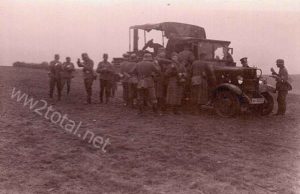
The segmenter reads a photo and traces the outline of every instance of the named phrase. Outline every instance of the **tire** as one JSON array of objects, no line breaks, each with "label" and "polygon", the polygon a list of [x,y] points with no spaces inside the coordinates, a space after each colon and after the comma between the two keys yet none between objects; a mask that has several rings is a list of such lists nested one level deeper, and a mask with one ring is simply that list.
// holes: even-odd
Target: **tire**
[{"label": "tire", "polygon": [[214,102],[214,107],[216,112],[219,116],[228,118],[231,117],[235,116],[236,114],[240,112],[240,102],[238,96],[232,92],[228,90],[220,90],[222,91],[218,91]]},{"label": "tire", "polygon": [[265,103],[260,106],[259,111],[260,115],[265,116],[269,115],[273,110],[274,104],[274,100],[271,94],[267,92],[266,92],[262,93],[262,94],[265,99]]}]

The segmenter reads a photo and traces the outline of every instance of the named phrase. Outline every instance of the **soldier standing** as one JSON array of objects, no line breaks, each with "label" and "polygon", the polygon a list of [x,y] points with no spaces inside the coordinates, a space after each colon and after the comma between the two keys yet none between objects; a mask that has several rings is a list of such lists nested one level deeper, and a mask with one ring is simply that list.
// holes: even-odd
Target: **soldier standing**
[{"label": "soldier standing", "polygon": [[178,57],[177,53],[173,53],[172,56],[172,64],[168,66],[167,70],[166,71],[166,75],[168,80],[167,95],[167,99],[166,97],[167,104],[171,106],[173,108],[173,112],[174,114],[178,114],[178,108],[181,106],[182,102],[184,86],[186,81],[185,79],[186,75],[186,69],[184,65],[180,63]]},{"label": "soldier standing", "polygon": [[131,107],[134,107],[135,102],[137,98],[137,86],[138,80],[136,74],[135,74],[131,71],[134,70],[136,68],[137,62],[137,58],[136,54],[132,53],[130,56],[129,63],[130,61],[130,69],[128,81],[129,87],[129,91],[128,89],[129,95],[129,103]]},{"label": "soldier standing", "polygon": [[152,56],[149,52],[143,55],[143,60],[137,64],[135,68],[133,69],[133,73],[137,75],[138,82],[137,87],[138,100],[139,110],[140,114],[144,112],[144,108],[145,104],[144,102],[147,102],[149,99],[152,104],[153,112],[157,112],[157,101],[155,92],[154,83],[152,76],[153,73],[159,73],[159,71],[155,66],[155,62],[154,64]]},{"label": "soldier standing", "polygon": [[292,88],[289,82],[288,81],[289,77],[288,72],[284,65],[284,60],[282,59],[277,59],[276,62],[277,67],[279,68],[279,72],[277,74],[273,68],[271,68],[272,75],[274,75],[276,80],[276,89],[278,92],[277,100],[278,104],[278,110],[276,114],[274,115],[284,115],[286,111],[286,97],[288,93],[288,91],[292,89]]},{"label": "soldier standing", "polygon": [[87,95],[87,104],[91,104],[92,88],[93,82],[96,78],[96,76],[93,69],[94,65],[94,64],[93,60],[90,59],[87,53],[83,53],[82,56],[82,58],[83,62],[80,61],[80,59],[78,59],[77,64],[79,67],[83,67],[83,71],[84,83]]},{"label": "soldier standing", "polygon": [[[190,46],[187,44],[184,45],[184,50],[179,53],[178,55],[180,63],[182,63],[185,67],[188,75],[192,74],[191,73],[191,66],[195,59],[195,57],[193,53],[190,49]],[[190,76],[188,76],[184,87],[184,98],[187,102],[190,99],[191,95],[191,83]]]},{"label": "soldier standing", "polygon": [[172,62],[172,61],[166,58],[166,54],[165,51],[159,53],[155,60],[158,65],[160,70],[160,74],[155,77],[155,83],[156,95],[158,102],[158,107],[161,112],[161,115],[166,109],[166,101],[165,103],[167,92],[167,80],[165,74],[167,68]]},{"label": "soldier standing", "polygon": [[207,104],[208,100],[208,80],[207,82],[208,76],[206,70],[207,69],[207,65],[205,61],[206,55],[204,53],[200,55],[200,60],[195,61],[192,65],[191,71],[191,75],[192,95],[192,99],[193,103],[198,105],[199,111],[201,110],[201,106]]},{"label": "soldier standing", "polygon": [[123,100],[125,104],[123,105],[128,106],[130,104],[129,91],[129,80],[130,76],[129,74],[132,67],[130,65],[129,59],[130,55],[128,53],[124,53],[126,54],[123,54],[124,61],[120,64],[120,72],[122,76],[123,95]]},{"label": "soldier standing", "polygon": [[191,66],[191,65],[195,59],[195,57],[193,53],[190,49],[189,45],[184,45],[184,50],[182,51],[178,54],[179,58],[179,61],[184,64],[186,68],[187,66],[187,68]]},{"label": "soldier standing", "polygon": [[48,74],[50,79],[49,82],[50,89],[50,93],[49,94],[50,98],[53,98],[53,94],[55,87],[57,88],[58,98],[59,101],[61,98],[61,79],[62,65],[60,61],[59,60],[60,56],[57,54],[55,54],[54,59],[54,60],[50,62],[49,69],[50,70]]},{"label": "soldier standing", "polygon": [[73,63],[72,64],[71,59],[70,57],[66,57],[66,62],[63,63],[62,68],[63,72],[62,70],[62,90],[63,90],[65,83],[67,86],[67,95],[69,95],[70,91],[71,84],[71,80],[73,77],[73,72],[75,71],[75,67]]},{"label": "soldier standing", "polygon": [[112,82],[114,78],[114,70],[113,65],[109,62],[108,61],[108,54],[104,53],[106,54],[103,54],[103,61],[102,61],[99,63],[96,71],[99,73],[100,89],[100,103],[103,103],[103,99],[104,93],[105,93],[106,103],[110,102],[109,101],[111,91],[112,83]]}]

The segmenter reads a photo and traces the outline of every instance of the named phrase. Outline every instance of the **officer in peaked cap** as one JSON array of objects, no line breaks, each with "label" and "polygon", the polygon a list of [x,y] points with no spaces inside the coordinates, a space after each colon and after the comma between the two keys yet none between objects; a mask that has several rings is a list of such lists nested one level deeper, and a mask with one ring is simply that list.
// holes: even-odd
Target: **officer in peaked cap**
[{"label": "officer in peaked cap", "polygon": [[247,57],[244,57],[240,59],[240,61],[242,65],[242,67],[249,67],[247,59]]}]

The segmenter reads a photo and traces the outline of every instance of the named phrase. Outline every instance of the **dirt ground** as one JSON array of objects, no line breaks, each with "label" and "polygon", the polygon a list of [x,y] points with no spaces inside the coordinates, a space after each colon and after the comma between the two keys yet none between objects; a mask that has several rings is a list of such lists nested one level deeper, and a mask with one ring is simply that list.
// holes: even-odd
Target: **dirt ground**
[{"label": "dirt ground", "polygon": [[[213,194],[256,193],[300,193],[300,130],[299,126],[300,104],[300,95],[288,95],[288,111],[286,117],[277,117],[273,116],[263,117],[247,114],[234,118],[226,119],[218,117],[210,110],[200,116],[187,111],[181,115],[168,114],[161,117],[154,115],[150,112],[142,117],[136,114],[136,110],[122,107],[120,87],[117,95],[109,105],[102,104],[83,105],[85,94],[80,72],[73,81],[71,96],[67,97],[65,93],[61,102],[55,102],[48,99],[48,79],[46,71],[8,67],[0,67],[1,102],[0,133],[0,193],[76,193],[80,194],[119,193],[147,193],[152,194],[161,193],[209,193]],[[10,97],[14,87],[28,94],[37,100],[44,99],[54,106],[56,110],[66,114],[76,122],[82,121],[81,131],[90,130],[105,138],[109,138],[111,143],[105,153],[79,138],[63,130],[57,125],[53,124],[20,103]],[[98,101],[99,84],[97,80],[94,84],[94,102]]]}]

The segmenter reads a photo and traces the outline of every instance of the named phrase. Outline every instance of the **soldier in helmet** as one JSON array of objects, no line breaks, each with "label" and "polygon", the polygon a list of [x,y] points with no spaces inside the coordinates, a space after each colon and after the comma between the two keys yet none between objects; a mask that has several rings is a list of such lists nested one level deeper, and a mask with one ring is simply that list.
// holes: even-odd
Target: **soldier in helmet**
[{"label": "soldier in helmet", "polygon": [[57,54],[55,54],[54,59],[54,60],[50,62],[49,68],[49,72],[48,74],[50,79],[49,82],[50,90],[49,94],[50,98],[53,98],[53,94],[55,87],[57,88],[58,98],[59,101],[61,98],[61,79],[62,65],[60,61],[59,60],[60,56]]},{"label": "soldier in helmet", "polygon": [[292,89],[291,85],[290,84],[288,81],[289,77],[288,72],[284,65],[284,60],[282,59],[277,59],[276,62],[277,67],[279,68],[279,72],[277,74],[273,68],[271,68],[272,75],[275,77],[276,81],[276,89],[278,92],[277,100],[278,104],[278,110],[276,114],[274,115],[284,115],[286,111],[286,97],[288,93],[288,91]]},{"label": "soldier in helmet", "polygon": [[73,63],[72,64],[71,59],[70,57],[66,57],[66,62],[63,63],[62,68],[63,72],[62,70],[62,90],[63,90],[65,83],[67,86],[67,95],[69,95],[70,91],[71,84],[71,80],[73,77],[73,72],[75,71],[75,67]]},{"label": "soldier in helmet", "polygon": [[154,64],[152,56],[149,52],[143,55],[143,60],[137,64],[135,68],[133,69],[133,73],[137,76],[138,82],[137,86],[138,100],[139,109],[140,113],[143,113],[145,104],[144,103],[145,101],[150,100],[152,104],[153,110],[155,112],[157,112],[157,101],[155,93],[154,81],[152,77],[153,73],[159,73],[159,71],[156,67],[155,62]]},{"label": "soldier in helmet", "polygon": [[94,64],[93,60],[90,59],[87,53],[83,53],[82,56],[82,58],[83,62],[80,61],[80,59],[78,59],[77,64],[79,67],[83,67],[83,71],[84,83],[87,95],[87,104],[91,104],[92,88],[93,82],[96,78],[96,76],[93,69],[94,65]]}]

